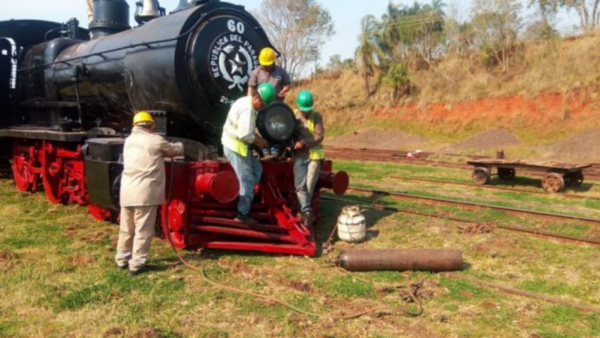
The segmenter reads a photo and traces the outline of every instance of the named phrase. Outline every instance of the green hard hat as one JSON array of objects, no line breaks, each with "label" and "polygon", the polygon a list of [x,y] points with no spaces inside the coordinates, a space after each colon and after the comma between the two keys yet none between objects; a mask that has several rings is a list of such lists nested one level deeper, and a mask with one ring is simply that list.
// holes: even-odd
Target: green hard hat
[{"label": "green hard hat", "polygon": [[307,112],[309,112],[313,110],[314,101],[313,96],[311,92],[307,90],[303,90],[298,93],[296,101],[300,111]]},{"label": "green hard hat", "polygon": [[258,92],[261,98],[266,106],[270,105],[276,99],[276,95],[274,86],[270,83],[263,83],[258,86]]}]

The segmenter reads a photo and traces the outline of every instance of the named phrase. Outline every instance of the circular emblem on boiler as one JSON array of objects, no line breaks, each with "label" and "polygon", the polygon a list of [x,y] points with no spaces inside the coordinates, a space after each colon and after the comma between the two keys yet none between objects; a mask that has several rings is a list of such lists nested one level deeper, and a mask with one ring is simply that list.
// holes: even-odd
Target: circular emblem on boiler
[{"label": "circular emblem on boiler", "polygon": [[245,88],[248,83],[252,70],[258,66],[258,61],[256,49],[253,45],[240,34],[231,33],[225,34],[216,39],[210,50],[210,71],[215,82],[219,86],[222,91],[232,95],[245,93]]}]

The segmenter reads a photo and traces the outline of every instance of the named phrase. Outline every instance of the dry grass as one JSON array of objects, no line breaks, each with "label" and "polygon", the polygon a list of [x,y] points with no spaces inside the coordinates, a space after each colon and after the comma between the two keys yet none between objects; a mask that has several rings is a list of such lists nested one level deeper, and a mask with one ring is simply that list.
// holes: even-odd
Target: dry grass
[{"label": "dry grass", "polygon": [[374,127],[398,129],[428,138],[435,142],[454,142],[480,131],[492,128],[506,128],[532,145],[548,144],[573,133],[600,126],[597,100],[600,96],[600,69],[596,66],[600,60],[600,35],[590,35],[567,40],[555,40],[537,43],[529,42],[515,49],[511,66],[506,73],[498,69],[486,69],[476,55],[447,57],[426,70],[413,71],[409,76],[417,91],[395,104],[391,99],[391,88],[382,87],[374,97],[366,98],[362,79],[355,70],[345,70],[337,77],[328,74],[303,84],[292,92],[288,100],[291,104],[298,89],[311,89],[315,94],[318,108],[325,116],[328,135],[333,136]]},{"label": "dry grass", "polygon": [[[587,337],[600,335],[600,316],[525,298],[510,296],[489,289],[427,273],[370,272],[354,274],[369,285],[327,266],[325,257],[310,258],[227,251],[184,252],[185,258],[193,264],[203,266],[211,279],[284,300],[304,309],[325,314],[317,318],[291,312],[283,307],[212,287],[197,273],[178,265],[167,243],[158,240],[153,243],[151,258],[152,272],[133,278],[115,269],[113,259],[116,227],[92,220],[83,208],[50,205],[42,194],[30,195],[16,193],[10,180],[0,180],[0,290],[3,296],[0,306],[0,336],[6,337],[403,337]],[[599,248],[557,243],[499,230],[479,235],[460,235],[455,222],[367,210],[370,241],[354,245],[334,241],[335,253],[355,248],[460,248],[470,267],[462,273],[499,283],[589,304],[600,307]],[[366,185],[381,185],[386,188],[410,190],[423,194],[457,195],[462,191],[457,187],[414,184],[384,178],[395,175],[463,180],[464,172],[434,168],[339,161],[335,167],[348,170],[353,178]],[[417,318],[376,314],[349,321],[329,320],[326,314],[347,313],[378,306],[412,307],[400,299],[396,286],[404,285],[408,279],[425,279],[425,289],[432,296],[424,300],[425,314]],[[551,225],[531,219],[514,219],[498,213],[479,213],[415,204],[404,204],[383,198],[385,204],[498,222],[518,222],[522,225],[576,234],[587,230],[572,224]],[[566,200],[557,196],[545,198],[524,195],[503,197],[539,207],[542,203],[562,208],[581,207],[580,211],[596,216],[593,205]],[[343,204],[323,201],[321,211],[324,216],[317,229],[317,241],[323,241],[327,237]],[[463,187],[462,196],[499,201],[501,195]],[[599,197],[600,191],[594,186],[581,194]],[[347,196],[367,202],[372,201],[358,196]]]}]

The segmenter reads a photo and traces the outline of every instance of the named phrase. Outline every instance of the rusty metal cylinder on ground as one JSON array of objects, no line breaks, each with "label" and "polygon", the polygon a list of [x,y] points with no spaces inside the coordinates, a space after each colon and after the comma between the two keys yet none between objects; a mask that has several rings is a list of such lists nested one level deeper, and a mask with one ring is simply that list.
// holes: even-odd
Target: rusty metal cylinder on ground
[{"label": "rusty metal cylinder on ground", "polygon": [[462,252],[458,250],[426,249],[395,249],[393,250],[351,250],[342,252],[334,263],[339,266],[349,271],[429,271],[433,272],[454,271],[458,271],[463,269],[463,263]]}]

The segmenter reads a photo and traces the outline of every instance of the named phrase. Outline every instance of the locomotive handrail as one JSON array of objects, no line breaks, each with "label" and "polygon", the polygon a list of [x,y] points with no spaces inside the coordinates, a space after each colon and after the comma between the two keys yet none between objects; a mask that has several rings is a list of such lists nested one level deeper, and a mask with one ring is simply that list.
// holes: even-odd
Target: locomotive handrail
[{"label": "locomotive handrail", "polygon": [[[80,56],[35,66],[23,69],[17,70],[19,73],[31,71],[42,68],[44,68],[58,64],[68,64],[68,62],[86,59],[95,56],[101,56],[105,54],[128,49],[144,46],[151,49],[151,45],[173,41],[180,39],[189,35],[195,30],[196,30],[201,23],[204,22],[204,18],[213,13],[222,10],[222,8],[217,8],[201,14],[199,20],[189,29],[185,32],[175,37],[166,39],[138,43],[116,48],[103,51]],[[257,24],[256,29],[262,30],[261,26]],[[240,12],[238,9],[230,9],[234,11]]]}]

